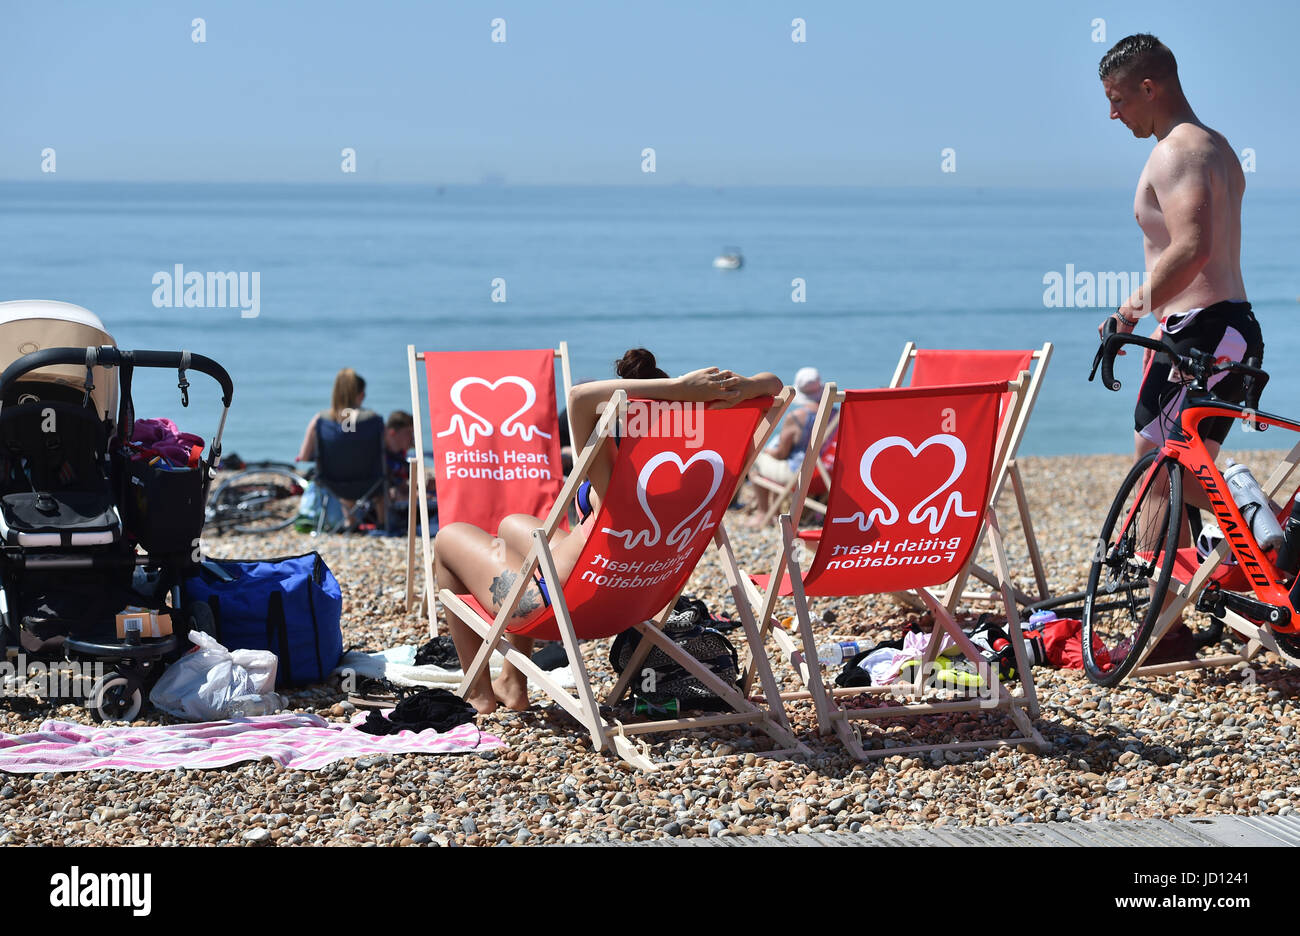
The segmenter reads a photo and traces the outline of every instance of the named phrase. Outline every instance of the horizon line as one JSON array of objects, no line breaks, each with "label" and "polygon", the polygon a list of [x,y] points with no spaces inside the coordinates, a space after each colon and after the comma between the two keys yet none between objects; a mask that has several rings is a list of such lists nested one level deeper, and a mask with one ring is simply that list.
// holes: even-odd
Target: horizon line
[{"label": "horizon line", "polygon": [[[924,183],[912,182],[885,184],[859,183],[715,183],[686,181],[635,183],[587,182],[518,182],[500,181],[454,182],[376,180],[245,180],[177,179],[155,180],[127,179],[81,179],[63,180],[44,178],[0,178],[0,184],[27,185],[59,185],[235,186],[408,188],[461,189],[551,189],[555,188],[620,189],[661,188],[715,190],[790,189],[826,190],[859,189],[868,190],[923,189],[941,190],[945,189],[1021,191],[1026,190],[1089,191],[1132,188],[1127,182],[1065,185],[1042,183]],[[1274,191],[1300,191],[1300,185],[1262,185],[1257,181],[1252,188]]]}]

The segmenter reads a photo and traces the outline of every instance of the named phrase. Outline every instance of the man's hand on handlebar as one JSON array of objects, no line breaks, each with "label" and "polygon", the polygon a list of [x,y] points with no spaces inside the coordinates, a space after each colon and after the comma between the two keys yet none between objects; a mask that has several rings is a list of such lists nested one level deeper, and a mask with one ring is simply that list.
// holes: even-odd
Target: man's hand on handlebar
[{"label": "man's hand on handlebar", "polygon": [[[1116,311],[1101,322],[1098,327],[1099,338],[1104,341],[1106,337],[1106,327],[1108,323],[1113,321],[1115,325],[1114,332],[1120,334],[1131,334],[1137,323],[1130,320],[1119,311]],[[1117,353],[1122,356],[1126,352],[1121,348]]]}]

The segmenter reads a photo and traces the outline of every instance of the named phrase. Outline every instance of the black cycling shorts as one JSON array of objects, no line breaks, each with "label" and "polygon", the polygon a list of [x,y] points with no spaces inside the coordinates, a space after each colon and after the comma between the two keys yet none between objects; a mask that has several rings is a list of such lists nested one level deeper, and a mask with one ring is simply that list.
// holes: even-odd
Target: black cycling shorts
[{"label": "black cycling shorts", "polygon": [[[1251,357],[1263,360],[1264,346],[1261,330],[1248,302],[1222,301],[1201,309],[1168,316],[1156,336],[1179,354],[1187,355],[1193,350],[1212,353],[1217,363],[1229,360],[1241,362]],[[1165,443],[1170,426],[1176,427],[1186,388],[1169,380],[1171,363],[1153,356],[1144,374],[1135,411],[1135,430],[1145,438],[1158,445]],[[1244,378],[1239,373],[1215,374],[1209,385],[1220,399],[1237,403],[1244,402]],[[1201,438],[1222,444],[1235,420],[1229,417],[1214,417],[1201,422],[1200,430]]]}]

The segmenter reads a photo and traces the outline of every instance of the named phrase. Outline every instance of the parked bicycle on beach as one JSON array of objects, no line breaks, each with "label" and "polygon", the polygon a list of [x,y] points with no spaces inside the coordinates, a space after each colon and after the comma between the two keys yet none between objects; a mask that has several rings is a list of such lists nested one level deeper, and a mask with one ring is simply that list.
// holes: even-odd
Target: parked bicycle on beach
[{"label": "parked bicycle on beach", "polygon": [[301,497],[310,479],[299,473],[293,464],[274,461],[246,463],[242,469],[224,477],[215,486],[206,505],[205,528],[219,534],[231,532],[244,533],[268,533],[283,529],[291,525],[297,515]]},{"label": "parked bicycle on beach", "polygon": [[[1210,353],[1178,354],[1161,341],[1117,332],[1110,322],[1088,379],[1092,380],[1100,365],[1104,386],[1113,391],[1121,388],[1113,373],[1115,355],[1126,345],[1138,345],[1172,362],[1189,386],[1175,422],[1166,427],[1166,442],[1139,460],[1125,478],[1108,511],[1091,565],[1083,612],[1082,645],[1085,672],[1094,683],[1114,687],[1145,659],[1147,642],[1157,643],[1190,603],[1219,620],[1229,611],[1258,627],[1263,639],[1289,661],[1300,666],[1300,614],[1295,613],[1300,594],[1300,524],[1275,516],[1267,499],[1286,483],[1297,464],[1288,457],[1261,490],[1243,494],[1239,484],[1229,485],[1208,452],[1200,433],[1201,420],[1217,417],[1240,420],[1253,429],[1279,427],[1300,433],[1300,422],[1258,411],[1259,398],[1269,378],[1257,359],[1216,361]],[[1184,473],[1202,491],[1242,574],[1239,592],[1200,577],[1204,585],[1170,587],[1180,550],[1185,566],[1197,567],[1195,550],[1186,539],[1183,493]],[[1244,378],[1244,404],[1220,400],[1208,385],[1216,375],[1231,372]],[[1285,535],[1276,535],[1279,524],[1288,527]]]}]

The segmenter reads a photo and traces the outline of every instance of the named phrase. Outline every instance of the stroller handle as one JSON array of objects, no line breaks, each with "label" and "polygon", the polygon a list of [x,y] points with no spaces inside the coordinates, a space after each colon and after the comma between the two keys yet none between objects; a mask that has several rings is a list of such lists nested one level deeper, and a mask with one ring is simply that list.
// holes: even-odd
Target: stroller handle
[{"label": "stroller handle", "polygon": [[92,347],[82,348],[46,348],[27,354],[10,364],[0,375],[0,397],[17,380],[31,371],[52,365],[112,366],[126,364],[141,367],[180,369],[183,363],[187,369],[201,372],[215,379],[221,385],[223,406],[229,409],[233,394],[233,383],[226,369],[217,362],[201,354],[175,351],[136,350],[122,350],[112,346]]}]

